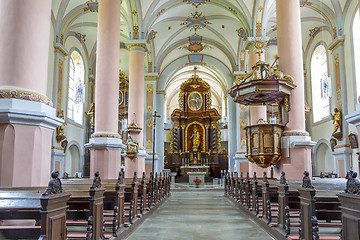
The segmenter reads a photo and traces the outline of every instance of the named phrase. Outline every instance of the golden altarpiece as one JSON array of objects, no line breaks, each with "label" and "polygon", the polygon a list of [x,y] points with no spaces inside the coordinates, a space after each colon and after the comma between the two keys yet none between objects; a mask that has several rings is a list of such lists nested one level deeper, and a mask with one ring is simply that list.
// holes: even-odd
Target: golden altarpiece
[{"label": "golden altarpiece", "polygon": [[170,150],[165,157],[165,168],[186,176],[186,171],[206,171],[209,176],[220,177],[220,170],[227,170],[227,155],[219,153],[220,145],[220,134],[221,136],[219,121],[221,117],[217,110],[211,107],[211,98],[210,85],[197,76],[195,67],[195,74],[181,85],[179,96],[179,107],[172,112],[171,117],[173,127],[170,132]]}]

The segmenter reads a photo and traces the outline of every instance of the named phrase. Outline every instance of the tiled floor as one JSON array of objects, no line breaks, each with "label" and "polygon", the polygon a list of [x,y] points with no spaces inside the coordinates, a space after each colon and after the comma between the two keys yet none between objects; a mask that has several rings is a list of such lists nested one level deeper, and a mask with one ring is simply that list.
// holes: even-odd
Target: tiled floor
[{"label": "tiled floor", "polygon": [[156,239],[197,240],[203,239],[230,240],[236,239],[245,240],[268,240],[274,239],[237,209],[224,197],[224,192],[220,190],[205,188],[196,189],[192,187],[187,189],[182,185],[178,190],[172,191],[172,195],[163,206],[151,216],[131,235],[126,239],[131,240]]}]

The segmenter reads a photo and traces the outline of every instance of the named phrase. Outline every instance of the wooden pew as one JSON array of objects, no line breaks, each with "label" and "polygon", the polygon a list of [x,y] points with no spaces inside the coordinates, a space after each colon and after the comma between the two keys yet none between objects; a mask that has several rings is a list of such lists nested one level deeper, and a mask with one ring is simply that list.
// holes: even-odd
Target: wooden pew
[{"label": "wooden pew", "polygon": [[49,185],[45,192],[41,191],[21,191],[21,188],[11,188],[0,188],[0,220],[27,220],[31,219],[37,222],[38,226],[8,226],[4,225],[0,226],[0,230],[1,236],[7,239],[66,239],[66,226],[65,228],[67,202],[70,196],[70,194],[62,192],[61,185],[57,185],[60,181],[58,177],[58,172],[52,172],[52,180],[50,180]]},{"label": "wooden pew", "polygon": [[139,183],[137,178],[137,174],[138,173],[134,172],[134,176],[132,180],[130,182],[130,179],[125,179],[125,186],[126,184],[124,196],[125,202],[125,209],[127,212],[123,215],[128,218],[128,222],[125,222],[125,226],[127,227],[134,223],[135,220],[138,216],[137,212],[138,198],[138,189]]},{"label": "wooden pew", "polygon": [[147,194],[147,185],[146,181],[145,172],[143,172],[143,176],[142,177],[140,185],[139,183],[138,192],[138,209],[140,212],[140,214],[144,215],[146,210]]},{"label": "wooden pew", "polygon": [[291,220],[290,222],[291,217],[297,217],[299,216],[298,212],[297,214],[290,214],[290,211],[300,211],[300,204],[299,193],[297,190],[297,186],[295,190],[295,188],[290,188],[286,180],[285,173],[286,172],[282,172],[281,175],[280,181],[277,187],[278,189],[278,206],[279,204],[278,213],[278,227],[282,230],[283,230],[286,237],[290,235]]},{"label": "wooden pew", "polygon": [[[326,227],[340,227],[343,225],[340,223],[332,223],[331,221],[337,220],[341,220],[340,209],[340,203],[336,195],[329,189],[316,196],[316,192],[315,188],[311,185],[311,180],[307,171],[305,171],[303,181],[302,187],[298,188],[300,201],[300,222],[299,239],[319,239],[319,226]],[[326,220],[326,223],[319,223],[318,220]]]},{"label": "wooden pew", "polygon": [[[94,177],[92,186],[88,190],[81,187],[76,188],[67,186],[66,191],[72,194],[68,202],[69,208],[67,214],[67,226],[86,226],[86,234],[81,233],[77,234],[68,234],[69,239],[70,238],[102,239],[105,237],[103,225],[104,215],[103,211],[104,207],[103,201],[104,197],[105,190],[102,186],[100,177],[98,172],[96,172]],[[106,236],[107,239],[111,236]],[[83,186],[87,186],[84,183]]]},{"label": "wooden pew", "polygon": [[342,219],[343,224],[341,234],[342,232],[342,240],[360,240],[360,183],[357,177],[357,172],[351,171],[348,173],[345,191],[338,194],[339,199],[341,203]]}]

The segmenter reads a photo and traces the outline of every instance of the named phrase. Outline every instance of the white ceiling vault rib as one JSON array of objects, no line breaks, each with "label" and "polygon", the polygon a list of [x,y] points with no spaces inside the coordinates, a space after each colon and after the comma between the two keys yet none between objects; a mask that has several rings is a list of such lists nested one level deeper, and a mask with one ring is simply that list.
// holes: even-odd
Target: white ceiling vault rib
[{"label": "white ceiling vault rib", "polygon": [[[149,72],[155,72],[159,74],[159,89],[168,91],[175,95],[175,90],[191,73],[194,66],[198,66],[202,78],[215,86],[213,92],[217,102],[221,103],[228,87],[232,85],[234,72],[246,70],[246,45],[248,37],[261,36],[268,36],[271,40],[269,50],[265,50],[266,54],[276,55],[277,35],[276,16],[276,0],[199,0],[195,1],[189,0],[122,0],[120,34],[122,44],[120,64],[122,70],[126,73],[128,66],[128,51],[125,47],[124,42],[133,39],[145,40],[149,47],[147,55],[146,68]],[[78,40],[77,46],[82,46],[82,50],[88,59],[90,68],[94,68],[96,55],[97,25],[97,13],[86,10],[87,0],[53,0],[51,17],[55,41],[64,40],[64,46],[67,39],[71,39],[68,43]],[[352,8],[354,0],[300,0],[301,11],[304,55],[310,53],[314,44],[321,40],[327,42],[342,35],[345,16]],[[95,4],[96,0],[92,0]]]}]

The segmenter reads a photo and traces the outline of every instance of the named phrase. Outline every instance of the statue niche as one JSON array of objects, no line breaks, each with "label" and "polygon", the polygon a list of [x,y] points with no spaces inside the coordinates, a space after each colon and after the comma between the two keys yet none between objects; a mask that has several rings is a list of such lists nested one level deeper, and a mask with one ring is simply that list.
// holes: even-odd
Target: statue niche
[{"label": "statue niche", "polygon": [[205,151],[205,145],[203,144],[204,134],[203,127],[199,124],[195,123],[190,125],[187,127],[187,136],[186,138],[188,142],[187,143],[187,151],[191,151],[195,152],[200,151]]}]

